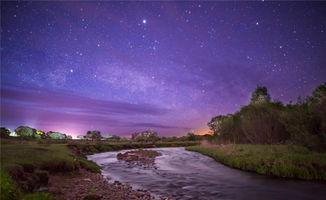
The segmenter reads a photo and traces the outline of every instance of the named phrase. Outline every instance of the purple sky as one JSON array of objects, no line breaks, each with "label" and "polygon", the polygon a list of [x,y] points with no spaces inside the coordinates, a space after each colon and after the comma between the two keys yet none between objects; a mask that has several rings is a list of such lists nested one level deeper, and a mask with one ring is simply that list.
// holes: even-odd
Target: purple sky
[{"label": "purple sky", "polygon": [[248,103],[251,93],[257,85],[267,86],[273,99],[277,99],[286,102],[310,94],[315,87],[326,81],[326,2],[151,2],[5,2],[1,1],[1,125],[14,129],[20,125],[25,125],[46,131],[61,131],[75,136],[85,134],[87,130],[100,130],[103,135],[113,134],[127,136],[134,132],[150,129],[157,131],[161,136],[184,135],[190,130],[201,131],[207,128],[206,124],[214,115],[232,113]]}]

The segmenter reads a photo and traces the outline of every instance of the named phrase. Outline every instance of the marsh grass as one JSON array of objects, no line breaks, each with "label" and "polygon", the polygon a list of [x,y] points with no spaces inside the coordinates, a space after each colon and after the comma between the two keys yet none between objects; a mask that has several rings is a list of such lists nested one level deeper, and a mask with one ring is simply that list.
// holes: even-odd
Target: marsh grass
[{"label": "marsh grass", "polygon": [[291,145],[244,145],[240,144],[236,145],[231,144],[229,145],[202,146],[186,147],[187,150],[198,152],[211,157],[220,162],[231,167],[254,172],[261,174],[280,177],[295,178],[307,180],[326,180],[326,154],[322,153],[310,152],[306,147]]}]

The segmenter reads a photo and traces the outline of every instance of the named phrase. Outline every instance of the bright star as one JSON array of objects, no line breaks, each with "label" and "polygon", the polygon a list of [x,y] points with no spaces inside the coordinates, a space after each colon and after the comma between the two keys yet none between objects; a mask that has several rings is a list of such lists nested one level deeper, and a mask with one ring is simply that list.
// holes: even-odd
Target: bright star
[{"label": "bright star", "polygon": [[145,20],[144,18],[142,21],[143,24],[146,24],[147,22],[146,18]]}]

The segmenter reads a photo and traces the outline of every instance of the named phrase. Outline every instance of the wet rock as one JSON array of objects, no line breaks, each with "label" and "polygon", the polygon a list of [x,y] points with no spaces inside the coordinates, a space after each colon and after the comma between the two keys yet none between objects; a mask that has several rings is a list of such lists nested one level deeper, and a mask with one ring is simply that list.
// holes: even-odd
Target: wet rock
[{"label": "wet rock", "polygon": [[130,163],[128,165],[128,167],[139,166],[144,167],[142,168],[146,169],[154,167],[155,161],[155,157],[162,155],[159,152],[151,150],[138,150],[134,151],[129,151],[125,153],[118,153],[117,155],[117,159],[120,160]]}]

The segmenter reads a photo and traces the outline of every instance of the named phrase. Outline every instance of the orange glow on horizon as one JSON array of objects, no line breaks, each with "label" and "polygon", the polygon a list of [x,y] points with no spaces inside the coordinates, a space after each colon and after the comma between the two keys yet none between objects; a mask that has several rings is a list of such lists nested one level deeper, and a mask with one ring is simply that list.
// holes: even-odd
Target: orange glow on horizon
[{"label": "orange glow on horizon", "polygon": [[206,134],[213,135],[213,133],[209,128],[205,128],[203,129],[202,129],[196,132],[196,135],[205,135]]}]

